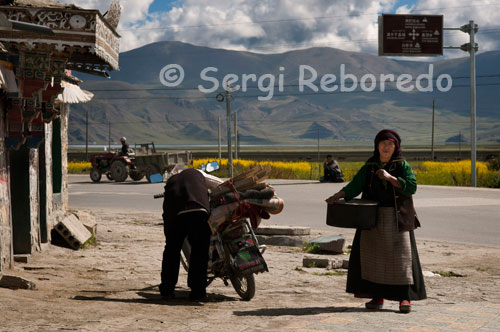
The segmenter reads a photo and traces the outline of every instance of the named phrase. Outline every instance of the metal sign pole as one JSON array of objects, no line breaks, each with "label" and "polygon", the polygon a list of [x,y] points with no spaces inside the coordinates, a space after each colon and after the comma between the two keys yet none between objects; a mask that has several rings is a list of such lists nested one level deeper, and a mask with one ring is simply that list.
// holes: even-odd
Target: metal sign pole
[{"label": "metal sign pole", "polygon": [[460,47],[443,47],[447,49],[460,49],[464,51],[469,52],[470,56],[470,95],[471,117],[471,186],[476,188],[477,180],[476,158],[477,154],[476,147],[476,93],[475,70],[475,54],[478,50],[478,46],[475,42],[475,34],[478,30],[478,26],[471,19],[468,24],[458,28],[444,28],[444,30],[458,30],[470,34],[470,43],[461,45]]},{"label": "metal sign pole", "polygon": [[475,71],[475,54],[476,50],[475,37],[475,32],[477,27],[471,19],[469,23],[470,33],[470,50],[469,48],[470,56],[470,70],[471,74],[470,77],[471,119],[471,186],[476,188],[476,172],[477,174],[476,165],[476,102],[476,94]]},{"label": "metal sign pole", "polygon": [[[478,30],[478,26],[471,19],[468,24],[464,25],[459,28],[443,28],[443,15],[414,15],[384,14],[379,17],[379,55],[388,56],[416,56],[429,55],[438,56],[443,54],[443,49],[460,49],[470,53],[470,66],[471,126],[471,186],[476,186],[476,102],[475,63],[475,54],[478,50],[478,46],[475,42],[475,34]],[[459,47],[443,47],[443,30],[459,30],[470,35],[470,43],[462,45]]]}]

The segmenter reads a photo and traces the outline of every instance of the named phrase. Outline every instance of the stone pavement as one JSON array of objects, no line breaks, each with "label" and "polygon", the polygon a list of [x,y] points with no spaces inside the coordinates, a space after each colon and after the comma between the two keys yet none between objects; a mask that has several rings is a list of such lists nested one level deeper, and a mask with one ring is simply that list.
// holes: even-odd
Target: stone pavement
[{"label": "stone pavement", "polygon": [[[276,331],[291,332],[322,331],[446,331],[500,331],[500,246],[484,246],[417,239],[423,270],[430,273],[425,277],[428,300],[413,302],[411,314],[399,314],[397,302],[387,301],[383,310],[374,312],[364,309],[365,300],[355,298],[345,292],[346,270],[302,267],[305,254],[299,247],[270,246],[264,255],[270,271],[256,275],[256,296],[250,301],[241,301],[232,287],[217,279],[208,287],[209,301],[204,303],[193,303],[187,299],[187,273],[181,269],[175,302],[161,300],[158,288],[164,239],[160,213],[149,214],[100,210],[92,210],[93,214],[99,222],[96,244],[79,251],[48,245],[43,252],[36,253],[25,263],[16,262],[12,270],[6,273],[24,278],[37,284],[34,290],[0,288],[0,332],[35,331],[157,331],[190,332]],[[351,242],[352,234],[346,233],[347,244]],[[332,256],[343,260],[346,254]]]},{"label": "stone pavement", "polygon": [[[280,328],[272,331],[279,332],[302,332],[343,331],[356,332],[360,331],[381,332],[389,331],[412,332],[437,332],[474,331],[495,332],[500,330],[500,304],[485,303],[439,304],[435,303],[427,304],[423,301],[412,303],[413,311],[409,314],[399,313],[398,302],[386,302],[383,309],[379,311],[368,311],[358,303],[338,303],[326,308],[318,308],[316,313],[298,316],[294,317]],[[293,315],[293,311],[289,314]]]}]

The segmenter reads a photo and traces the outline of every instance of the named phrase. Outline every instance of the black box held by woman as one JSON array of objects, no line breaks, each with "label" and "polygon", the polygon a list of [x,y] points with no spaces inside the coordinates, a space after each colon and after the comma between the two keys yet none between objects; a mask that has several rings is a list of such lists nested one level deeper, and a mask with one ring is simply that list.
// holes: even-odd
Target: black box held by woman
[{"label": "black box held by woman", "polygon": [[376,222],[378,202],[362,199],[354,199],[347,201],[342,199],[332,204],[328,204],[326,224],[330,226],[345,228],[369,229],[375,226]]}]

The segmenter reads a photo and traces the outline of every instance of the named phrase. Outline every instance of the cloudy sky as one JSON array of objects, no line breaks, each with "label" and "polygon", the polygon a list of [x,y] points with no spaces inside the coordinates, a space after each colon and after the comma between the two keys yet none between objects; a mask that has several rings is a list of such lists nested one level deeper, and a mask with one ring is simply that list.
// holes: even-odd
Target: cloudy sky
[{"label": "cloudy sky", "polygon": [[[121,44],[121,51],[127,51],[156,41],[175,40],[197,45],[238,50],[245,50],[262,53],[279,53],[295,49],[322,46],[377,54],[378,32],[377,18],[380,13],[443,14],[445,27],[458,27],[467,23],[472,19],[480,26],[477,38],[481,52],[492,50],[500,50],[500,25],[498,13],[500,9],[500,1],[480,0],[476,1],[464,0],[385,0],[379,1],[363,0],[220,0],[121,0],[122,16],[118,30],[122,37]],[[95,8],[105,12],[112,0],[58,0],[63,2],[72,3],[87,9]],[[444,44],[448,46],[458,46],[468,41],[468,35],[459,31],[449,31],[445,33]],[[464,52],[456,50],[446,50],[446,57],[465,56]]]}]

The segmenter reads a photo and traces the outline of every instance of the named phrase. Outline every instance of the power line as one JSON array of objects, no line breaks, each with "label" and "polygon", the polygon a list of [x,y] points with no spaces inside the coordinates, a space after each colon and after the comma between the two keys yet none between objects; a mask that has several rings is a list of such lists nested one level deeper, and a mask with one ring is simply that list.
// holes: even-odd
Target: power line
[{"label": "power line", "polygon": [[[218,119],[204,120],[167,120],[164,119],[160,120],[152,120],[148,121],[144,120],[138,121],[113,121],[112,125],[123,124],[136,124],[140,123],[147,124],[176,123],[217,123]],[[337,124],[342,122],[357,123],[384,121],[386,121],[381,119],[361,120],[340,119],[338,120],[322,120],[321,123],[333,123]],[[266,120],[266,123],[314,123],[319,121],[317,120]],[[391,124],[426,124],[431,123],[431,120],[415,120],[411,121],[390,121]],[[109,125],[109,120],[104,121],[89,120],[88,124],[105,125]],[[262,123],[262,120],[258,120],[238,119],[238,122],[251,123]],[[453,124],[470,124],[470,120],[464,120],[462,121],[453,121]],[[477,124],[492,124],[492,121],[478,121]],[[496,122],[500,123],[500,120]]]},{"label": "power line", "polygon": [[[132,89],[134,88],[124,89],[88,89],[94,92],[126,92],[157,91],[186,91],[193,90],[195,91],[200,89],[197,87],[195,88],[140,88]],[[476,75],[476,78],[491,78],[500,77],[500,74],[490,74],[486,75]],[[455,80],[456,79],[469,79],[471,76],[459,76],[453,77],[452,75],[451,79]],[[281,86],[285,88],[288,87],[299,87],[299,84],[284,84]],[[246,89],[259,89],[259,86],[247,86]],[[379,80],[375,80],[374,83],[378,83],[383,82]],[[274,85],[271,87],[277,88],[281,87],[278,85]],[[438,78],[433,78],[429,81],[436,81]],[[413,82],[417,80],[416,78],[407,82]],[[331,86],[339,86],[337,83]],[[395,82],[387,82],[387,84],[393,83]]]},{"label": "power line", "polygon": [[[298,21],[320,20],[331,19],[333,18],[346,20],[353,17],[370,16],[377,16],[381,14],[380,12],[372,12],[374,13],[339,15],[332,15],[312,17],[293,18],[285,19],[265,20],[259,21],[229,22],[212,24],[194,25],[174,25],[159,27],[143,28],[121,29],[118,31],[129,31],[152,30],[186,29],[216,27],[221,26],[244,25],[266,24],[275,23],[293,22]],[[445,10],[452,9],[469,8],[493,6],[500,6],[499,2],[494,4],[471,5],[463,6],[444,7],[438,8],[416,9],[412,9],[410,13],[419,13],[424,11]]]},{"label": "power line", "polygon": [[[316,43],[310,43],[305,41],[301,42],[287,43],[265,45],[259,46],[251,46],[250,50],[283,50],[291,47],[306,48],[312,48],[329,47],[350,44],[369,45],[377,42],[379,39],[359,39],[357,40],[348,40],[336,42],[325,42],[320,44]],[[500,28],[494,28],[490,29],[480,29],[477,35],[479,39],[481,34],[500,33]],[[449,37],[462,36],[464,33],[453,31],[444,31],[445,35]],[[183,54],[183,55],[190,54],[199,54],[198,50],[191,52],[169,52],[168,55]],[[159,54],[141,54],[142,57],[165,57],[165,55]],[[130,54],[120,54],[120,58],[135,57],[137,55]],[[205,51],[205,54],[220,52],[220,49],[214,49],[210,51]],[[225,51],[235,51],[233,50],[224,50]]]},{"label": "power line", "polygon": [[[368,92],[363,90],[347,91],[321,92],[313,92],[309,93],[305,92],[295,93],[281,93],[273,94],[273,98],[277,97],[298,96],[304,96],[327,95],[336,95],[344,93],[352,94],[353,93],[372,93],[395,92],[403,92],[396,88],[397,89],[385,89],[384,91],[376,90]],[[192,96],[186,97],[168,96],[165,95],[161,96],[132,97],[96,97],[92,100],[139,100],[148,99],[152,100],[157,99],[165,99],[186,100],[213,99],[214,97],[213,95],[207,96]],[[237,97],[242,98],[253,98],[262,97],[262,95],[237,95]],[[480,83],[475,86],[500,86],[500,83]],[[453,85],[452,88],[469,88],[469,85]],[[242,91],[235,91],[239,93],[242,93]]]}]

